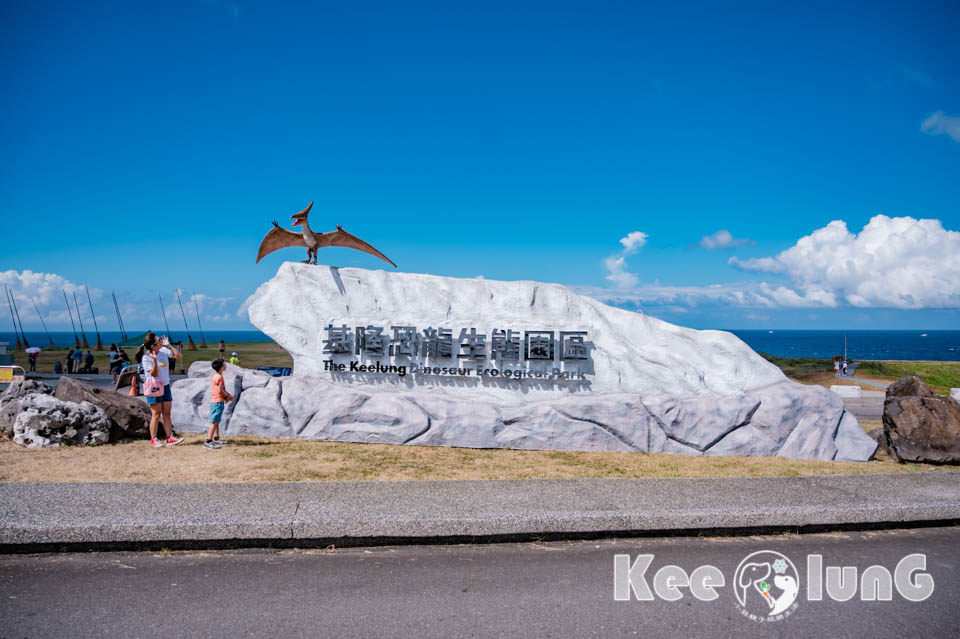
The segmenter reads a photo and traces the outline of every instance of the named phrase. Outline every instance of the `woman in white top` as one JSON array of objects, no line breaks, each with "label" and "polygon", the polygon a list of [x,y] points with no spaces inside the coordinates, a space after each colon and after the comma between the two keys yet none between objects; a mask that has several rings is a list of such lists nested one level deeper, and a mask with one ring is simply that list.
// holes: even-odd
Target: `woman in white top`
[{"label": "woman in white top", "polygon": [[148,335],[144,344],[144,353],[142,361],[143,370],[148,379],[158,379],[163,384],[164,390],[162,396],[146,398],[152,414],[149,428],[152,447],[159,447],[164,445],[157,439],[158,423],[162,415],[166,437],[166,445],[175,445],[180,443],[182,438],[173,437],[171,416],[172,396],[170,384],[170,358],[175,360],[181,357],[180,353],[170,348],[169,341],[166,336],[159,339],[152,335]]}]

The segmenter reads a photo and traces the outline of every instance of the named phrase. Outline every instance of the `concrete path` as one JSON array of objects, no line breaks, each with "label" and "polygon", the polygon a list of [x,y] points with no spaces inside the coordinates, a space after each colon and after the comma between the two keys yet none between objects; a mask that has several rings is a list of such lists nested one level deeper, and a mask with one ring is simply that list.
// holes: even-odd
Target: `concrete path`
[{"label": "concrete path", "polygon": [[860,378],[854,376],[856,368],[859,366],[860,362],[854,362],[848,365],[848,374],[839,376],[839,378],[853,381],[873,387],[885,389],[890,384],[882,382]]},{"label": "concrete path", "polygon": [[194,484],[93,483],[81,484],[35,483],[0,483],[0,552],[69,548],[212,547],[283,545],[358,545],[392,543],[582,537],[745,530],[808,529],[899,524],[905,522],[960,521],[960,474],[948,470],[910,474],[744,479],[592,479],[570,480],[358,482],[348,483]]},{"label": "concrete path", "polygon": [[[924,529],[732,538],[700,537],[479,545],[383,547],[323,550],[270,550],[178,552],[126,552],[0,556],[0,635],[19,638],[152,637],[240,638],[244,637],[474,639],[481,637],[536,639],[561,638],[711,638],[869,639],[960,636],[960,528],[933,528]],[[821,554],[824,566],[852,566],[862,575],[868,566],[882,566],[892,574],[901,558],[918,552],[926,557],[922,573],[934,582],[933,594],[922,602],[909,601],[894,587],[889,601],[861,601],[870,593],[857,587],[849,601],[837,601],[826,591],[814,601],[807,594],[813,573],[807,569],[807,556]],[[764,549],[782,553],[795,564],[801,586],[795,609],[784,619],[768,624],[750,620],[738,611],[736,569],[745,556]],[[622,553],[634,560],[641,554],[654,555],[645,574],[636,578],[654,589],[654,575],[665,565],[679,566],[687,574],[704,565],[714,566],[724,576],[713,601],[697,600],[688,588],[678,587],[679,600],[614,601],[614,557]],[[749,594],[753,613],[757,608],[759,593]]]}]

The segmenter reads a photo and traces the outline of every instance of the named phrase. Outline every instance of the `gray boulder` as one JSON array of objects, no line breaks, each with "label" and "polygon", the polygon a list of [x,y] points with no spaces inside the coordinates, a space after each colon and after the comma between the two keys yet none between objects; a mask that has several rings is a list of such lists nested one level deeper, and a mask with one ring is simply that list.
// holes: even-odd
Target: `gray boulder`
[{"label": "gray boulder", "polygon": [[[209,361],[196,361],[189,366],[187,378],[174,382],[172,389],[174,397],[171,410],[171,416],[175,429],[180,432],[206,432],[210,425],[209,410],[211,396],[210,385],[214,372]],[[247,369],[227,363],[227,369],[224,374],[225,389],[237,400],[226,404],[221,424],[221,434],[227,434],[226,427],[242,395],[247,391],[266,387],[273,378],[265,372]],[[264,413],[265,421],[256,425],[251,424],[252,430],[272,431],[276,434],[264,436],[294,436],[278,425],[270,426],[265,422],[279,418],[277,413]],[[251,392],[245,402],[244,412],[249,412],[253,422],[258,409],[257,392]],[[266,393],[267,397],[278,392],[276,387]],[[229,433],[237,435],[237,430]]]},{"label": "gray boulder", "polygon": [[28,395],[37,393],[49,395],[54,394],[54,388],[47,384],[33,380],[27,380],[20,382],[12,382],[0,397],[0,437],[10,439],[13,435],[13,425],[19,410],[19,399]]},{"label": "gray boulder", "polygon": [[109,442],[110,420],[102,409],[87,402],[78,403],[61,401],[52,396],[41,393],[34,393],[19,399],[20,409],[14,422],[13,442],[31,448],[42,448],[64,444],[93,445]]},{"label": "gray boulder", "polygon": [[150,409],[140,398],[109,390],[97,388],[72,378],[62,377],[58,384],[55,396],[62,401],[79,403],[85,401],[101,408],[107,415],[110,421],[110,440],[114,441],[124,438],[144,438],[149,436]]},{"label": "gray boulder", "polygon": [[[865,461],[872,457],[878,444],[861,429],[855,417],[845,411],[841,399],[826,389],[785,381],[747,393],[714,397],[639,396],[632,393],[575,394],[546,400],[505,404],[483,397],[472,400],[431,390],[373,392],[311,376],[274,378],[259,372],[236,368],[226,376],[236,400],[228,404],[221,426],[222,433],[323,440],[485,448],[659,452],[692,455],[731,455],[776,456],[830,460]],[[202,433],[209,425],[209,376],[196,364],[190,368],[191,377],[174,383],[173,419],[179,430]]]},{"label": "gray boulder", "polygon": [[889,456],[899,462],[919,462],[939,464],[960,464],[960,402],[953,398],[938,395],[916,377],[909,377],[898,381],[888,387],[884,404],[883,421],[884,436]]}]

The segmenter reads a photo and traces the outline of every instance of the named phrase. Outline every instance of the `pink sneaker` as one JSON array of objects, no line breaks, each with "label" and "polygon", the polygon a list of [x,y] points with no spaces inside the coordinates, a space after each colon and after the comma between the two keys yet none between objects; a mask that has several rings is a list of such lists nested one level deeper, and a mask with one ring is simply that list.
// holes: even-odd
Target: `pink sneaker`
[{"label": "pink sneaker", "polygon": [[169,446],[177,445],[183,441],[183,438],[178,438],[171,436],[166,441],[166,445]]},{"label": "pink sneaker", "polygon": [[151,447],[162,447],[163,445],[157,438],[153,438],[150,443]]}]

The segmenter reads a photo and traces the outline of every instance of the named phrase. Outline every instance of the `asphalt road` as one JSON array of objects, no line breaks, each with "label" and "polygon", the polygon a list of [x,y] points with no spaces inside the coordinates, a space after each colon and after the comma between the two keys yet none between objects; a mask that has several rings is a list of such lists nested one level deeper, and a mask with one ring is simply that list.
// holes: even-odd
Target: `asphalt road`
[{"label": "asphalt road", "polygon": [[[895,531],[763,537],[645,539],[533,544],[392,547],[322,551],[262,551],[56,554],[0,557],[0,635],[7,637],[519,637],[733,637],[772,636],[811,637],[960,637],[960,527]],[[860,571],[876,563],[892,571],[905,555],[924,552],[935,589],[926,601],[908,602],[894,588],[892,601],[861,602],[858,595],[846,602],[807,600],[807,553],[822,553],[824,566],[855,566]],[[788,618],[770,623],[753,622],[736,610],[733,584],[736,567],[750,552],[776,549],[794,561],[801,584],[797,608]],[[727,582],[714,602],[696,600],[687,588],[679,601],[614,601],[614,554],[628,554],[633,561],[640,552],[655,555],[645,577],[655,591],[653,574],[666,564],[675,564],[689,573],[704,563],[718,567]]]}]

